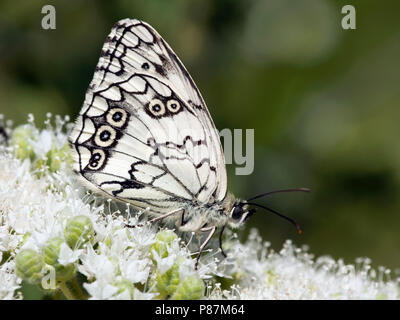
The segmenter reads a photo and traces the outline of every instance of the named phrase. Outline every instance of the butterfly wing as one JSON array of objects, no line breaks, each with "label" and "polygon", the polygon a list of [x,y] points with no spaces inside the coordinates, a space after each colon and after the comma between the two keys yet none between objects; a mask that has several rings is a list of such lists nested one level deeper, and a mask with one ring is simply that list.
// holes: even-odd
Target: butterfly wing
[{"label": "butterfly wing", "polygon": [[75,169],[91,189],[102,192],[124,201],[129,201],[139,208],[150,207],[153,212],[162,213],[182,205],[182,202],[188,201],[206,204],[222,200],[226,193],[226,175],[224,157],[218,134],[205,104],[195,84],[183,65],[169,46],[152,27],[142,21],[125,19],[115,25],[103,47],[101,56],[92,81],[86,94],[84,104],[70,138],[75,154]]}]

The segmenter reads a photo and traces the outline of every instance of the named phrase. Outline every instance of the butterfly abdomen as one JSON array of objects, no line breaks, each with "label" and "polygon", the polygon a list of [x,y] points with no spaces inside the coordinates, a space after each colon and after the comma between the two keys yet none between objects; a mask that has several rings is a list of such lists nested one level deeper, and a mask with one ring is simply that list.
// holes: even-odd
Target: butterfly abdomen
[{"label": "butterfly abdomen", "polygon": [[195,232],[206,226],[222,226],[226,224],[227,220],[227,216],[220,205],[207,206],[189,203],[185,205],[184,214],[183,219],[177,220],[175,221],[175,225],[178,227],[179,231],[191,231]]}]

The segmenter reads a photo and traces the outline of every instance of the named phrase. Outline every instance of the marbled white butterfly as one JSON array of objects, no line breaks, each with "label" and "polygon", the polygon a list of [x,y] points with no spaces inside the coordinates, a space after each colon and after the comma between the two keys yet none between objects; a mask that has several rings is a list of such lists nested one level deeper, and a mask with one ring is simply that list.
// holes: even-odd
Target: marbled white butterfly
[{"label": "marbled white butterfly", "polygon": [[[124,19],[116,23],[103,46],[100,58],[85,98],[84,104],[70,138],[70,142],[74,150],[75,170],[89,188],[115,199],[132,204],[138,210],[147,210],[152,218],[149,223],[163,219],[168,224],[175,224],[180,231],[208,232],[208,236],[200,247],[200,254],[217,229],[220,228],[220,241],[226,225],[235,228],[244,223],[256,210],[249,208],[249,201],[265,195],[260,195],[246,201],[237,200],[227,189],[227,178],[223,152],[218,133],[201,95],[194,82],[182,63],[164,39],[147,23],[137,20]],[[307,189],[294,189],[302,191]]]}]

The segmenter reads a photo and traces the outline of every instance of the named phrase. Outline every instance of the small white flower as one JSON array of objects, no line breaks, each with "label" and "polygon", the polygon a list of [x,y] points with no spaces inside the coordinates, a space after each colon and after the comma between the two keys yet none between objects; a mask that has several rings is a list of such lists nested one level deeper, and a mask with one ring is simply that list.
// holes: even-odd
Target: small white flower
[{"label": "small white flower", "polygon": [[148,248],[155,242],[155,238],[156,234],[154,231],[148,230],[149,228],[146,226],[139,230],[138,229],[134,230],[136,232],[131,232],[129,236],[133,243],[134,243],[143,247]]},{"label": "small white flower", "polygon": [[60,251],[58,261],[61,264],[65,266],[72,263],[76,262],[79,258],[83,251],[82,249],[78,249],[72,250],[65,242],[60,244]]},{"label": "small white flower", "polygon": [[135,288],[134,291],[134,299],[137,300],[150,300],[154,298],[158,295],[157,293],[153,293],[147,292],[149,293],[142,292]]},{"label": "small white flower", "polygon": [[122,292],[118,294],[118,293],[113,295],[110,299],[111,300],[129,300],[133,299],[131,297],[131,292],[130,294],[129,290],[123,290]]},{"label": "small white flower", "polygon": [[166,258],[162,258],[160,255],[159,256],[155,250],[152,250],[152,253],[157,265],[157,269],[161,275],[163,274],[170,269],[173,265],[176,259],[176,256],[172,254],[169,254]]},{"label": "small white flower", "polygon": [[122,276],[128,279],[133,283],[140,283],[144,284],[148,278],[150,273],[149,260],[142,260],[138,259],[137,255],[132,255],[132,257],[128,260],[120,263],[120,269]]},{"label": "small white flower", "polygon": [[115,273],[116,269],[114,264],[110,260],[107,256],[100,254],[96,253],[92,246],[88,245],[85,254],[82,254],[81,259],[82,264],[78,264],[78,270],[90,279],[103,279],[108,282],[112,282],[116,275]]},{"label": "small white flower", "polygon": [[0,252],[5,252],[13,250],[16,248],[21,240],[22,236],[20,235],[11,234],[9,231],[7,226],[0,226]]},{"label": "small white flower", "polygon": [[31,141],[33,148],[34,146],[35,153],[42,157],[45,156],[47,152],[51,149],[53,140],[54,139],[54,135],[52,132],[45,129],[39,135],[36,139]]},{"label": "small white flower", "polygon": [[110,299],[117,293],[119,289],[115,286],[112,285],[108,283],[102,279],[99,279],[91,283],[85,283],[84,286],[85,288],[91,296],[90,300],[99,300]]},{"label": "small white flower", "polygon": [[20,287],[19,282],[20,282],[15,275],[14,268],[14,263],[12,262],[6,262],[0,266],[0,300],[7,300],[14,299],[14,291]]}]

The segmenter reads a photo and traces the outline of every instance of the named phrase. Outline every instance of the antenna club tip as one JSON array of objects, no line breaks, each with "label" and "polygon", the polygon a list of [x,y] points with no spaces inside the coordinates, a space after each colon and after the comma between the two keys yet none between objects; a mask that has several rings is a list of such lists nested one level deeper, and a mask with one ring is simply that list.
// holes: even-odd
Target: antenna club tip
[{"label": "antenna club tip", "polygon": [[298,231],[299,236],[300,234],[301,236],[303,232],[300,228]]},{"label": "antenna club tip", "polygon": [[307,192],[311,192],[311,189],[307,188],[299,188],[300,191]]}]

